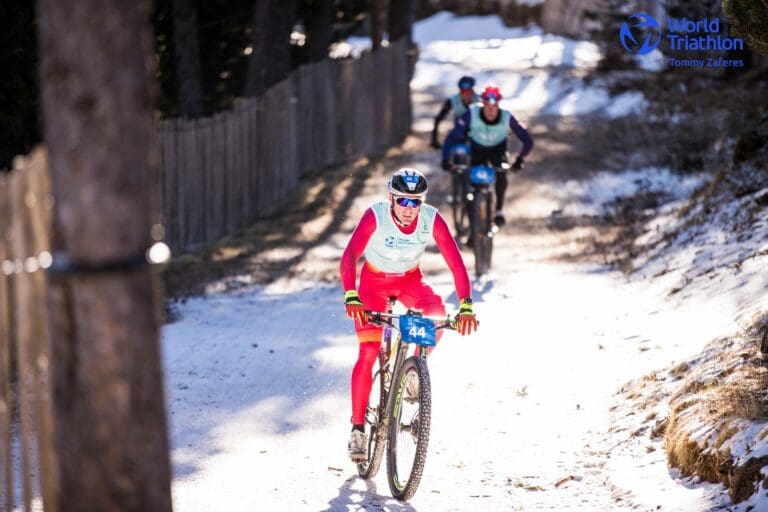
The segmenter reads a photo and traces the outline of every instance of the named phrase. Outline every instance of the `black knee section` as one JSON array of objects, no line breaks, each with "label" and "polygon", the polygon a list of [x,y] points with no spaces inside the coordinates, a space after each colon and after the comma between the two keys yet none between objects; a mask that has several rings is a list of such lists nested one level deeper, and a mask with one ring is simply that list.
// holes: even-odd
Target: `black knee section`
[{"label": "black knee section", "polygon": [[504,203],[505,193],[507,186],[508,181],[506,172],[502,172],[496,171],[496,179],[495,188],[497,201],[496,208],[498,210],[502,209]]}]

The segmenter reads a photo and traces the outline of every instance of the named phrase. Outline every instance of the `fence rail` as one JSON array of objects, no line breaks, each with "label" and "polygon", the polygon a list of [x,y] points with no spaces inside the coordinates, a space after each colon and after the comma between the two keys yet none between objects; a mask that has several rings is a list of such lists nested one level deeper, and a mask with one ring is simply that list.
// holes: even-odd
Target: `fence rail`
[{"label": "fence rail", "polygon": [[343,162],[399,143],[409,133],[411,118],[409,85],[411,64],[407,43],[403,40],[354,60],[327,60],[301,67],[261,96],[238,101],[232,110],[201,119],[177,119],[160,121],[158,128],[163,211],[167,242],[174,249],[181,250],[218,239],[278,210],[305,171]]}]

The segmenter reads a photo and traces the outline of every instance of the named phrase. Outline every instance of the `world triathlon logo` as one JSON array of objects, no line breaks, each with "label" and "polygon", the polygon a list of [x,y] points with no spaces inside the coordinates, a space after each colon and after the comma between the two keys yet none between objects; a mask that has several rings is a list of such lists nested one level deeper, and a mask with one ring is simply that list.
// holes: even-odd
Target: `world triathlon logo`
[{"label": "world triathlon logo", "polygon": [[[648,54],[659,46],[661,39],[661,32],[658,22],[651,16],[645,13],[638,13],[629,16],[627,21],[623,22],[620,31],[620,41],[625,50],[630,53],[640,55]],[[642,43],[638,42],[642,37]]]}]

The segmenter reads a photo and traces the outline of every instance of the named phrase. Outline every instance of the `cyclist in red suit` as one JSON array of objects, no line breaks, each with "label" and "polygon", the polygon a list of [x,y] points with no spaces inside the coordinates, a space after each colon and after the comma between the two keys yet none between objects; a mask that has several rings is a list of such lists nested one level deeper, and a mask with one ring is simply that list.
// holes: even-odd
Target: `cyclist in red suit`
[{"label": "cyclist in red suit", "polygon": [[[426,177],[415,169],[400,169],[388,180],[388,201],[375,202],[363,214],[343,254],[340,265],[341,280],[345,291],[345,304],[347,315],[354,319],[359,343],[359,356],[352,373],[351,386],[352,410],[352,431],[348,447],[349,454],[353,461],[365,459],[367,442],[364,430],[364,415],[372,384],[372,368],[380,350],[382,327],[366,323],[365,310],[380,311],[385,310],[388,297],[395,297],[407,307],[423,311],[425,315],[445,316],[445,308],[442,300],[425,280],[419,267],[419,260],[427,245],[434,241],[452,273],[460,307],[457,319],[457,330],[463,335],[468,335],[478,327],[472,306],[469,276],[455,241],[445,220],[434,207],[423,202],[428,188]],[[356,289],[356,263],[362,255],[364,259],[359,285]]]}]

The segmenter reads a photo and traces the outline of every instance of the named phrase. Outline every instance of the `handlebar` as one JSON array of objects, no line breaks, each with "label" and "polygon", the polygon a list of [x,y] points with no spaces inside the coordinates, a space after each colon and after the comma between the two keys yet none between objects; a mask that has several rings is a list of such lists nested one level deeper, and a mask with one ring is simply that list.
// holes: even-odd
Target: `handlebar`
[{"label": "handlebar", "polygon": [[[454,173],[462,174],[468,171],[471,166],[468,164],[457,164],[450,162],[450,167],[449,172]],[[511,163],[504,161],[499,166],[491,165],[489,162],[489,166],[493,169],[498,171],[502,171],[508,173],[513,171]]]},{"label": "handlebar", "polygon": [[443,329],[456,330],[456,317],[452,318],[448,315],[445,317],[426,317],[421,312],[408,309],[404,315],[365,310],[366,318],[375,325],[387,324],[396,328],[395,321],[401,317],[406,315],[417,316],[428,319],[434,322],[436,330]]}]

